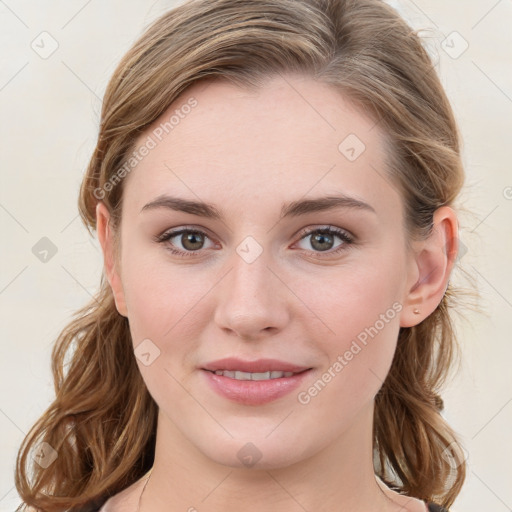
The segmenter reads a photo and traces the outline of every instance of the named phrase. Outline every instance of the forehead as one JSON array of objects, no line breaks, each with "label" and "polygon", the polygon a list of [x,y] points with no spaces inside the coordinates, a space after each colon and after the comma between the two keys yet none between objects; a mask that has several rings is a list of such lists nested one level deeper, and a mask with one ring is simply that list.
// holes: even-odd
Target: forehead
[{"label": "forehead", "polygon": [[260,89],[245,89],[224,81],[198,83],[187,89],[138,139],[138,147],[151,146],[127,177],[125,185],[125,201],[139,209],[149,200],[165,192],[193,199],[199,198],[226,206],[238,201],[240,206],[257,197],[266,202],[292,200],[302,196],[341,193],[363,198],[378,208],[398,204],[401,198],[387,176],[386,163],[386,138],[374,121],[365,115],[333,87],[302,76],[271,77]]}]

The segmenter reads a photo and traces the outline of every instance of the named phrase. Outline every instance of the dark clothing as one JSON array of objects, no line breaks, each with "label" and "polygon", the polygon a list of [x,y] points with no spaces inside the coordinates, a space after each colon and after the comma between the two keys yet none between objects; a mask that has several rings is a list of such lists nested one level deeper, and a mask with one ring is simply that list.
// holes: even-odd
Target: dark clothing
[{"label": "dark clothing", "polygon": [[428,503],[428,508],[429,512],[449,512],[448,510],[434,503]]},{"label": "dark clothing", "polygon": [[[428,508],[429,512],[448,512],[450,511],[436,504],[431,502],[432,503],[428,503]],[[96,507],[98,508],[90,509],[83,509],[82,508],[83,512],[99,512],[99,511],[101,507]]]}]

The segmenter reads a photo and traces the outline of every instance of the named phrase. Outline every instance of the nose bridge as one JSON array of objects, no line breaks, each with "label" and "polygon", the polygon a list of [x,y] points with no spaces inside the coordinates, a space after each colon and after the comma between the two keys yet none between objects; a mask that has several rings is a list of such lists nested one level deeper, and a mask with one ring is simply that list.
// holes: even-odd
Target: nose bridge
[{"label": "nose bridge", "polygon": [[272,285],[271,278],[272,273],[269,268],[271,262],[267,252],[256,255],[252,254],[254,248],[249,248],[248,253],[243,253],[244,245],[241,244],[237,249],[237,254],[233,256],[231,263],[233,268],[232,272],[233,292],[239,295],[240,300],[246,297],[254,297],[254,299],[263,300],[269,291]]},{"label": "nose bridge", "polygon": [[236,248],[229,263],[230,270],[223,284],[216,309],[215,320],[219,327],[237,332],[239,336],[248,337],[255,337],[263,331],[281,329],[287,320],[288,316],[286,302],[280,289],[284,285],[274,274],[271,269],[272,265],[270,254],[259,244],[253,239],[245,240]]}]

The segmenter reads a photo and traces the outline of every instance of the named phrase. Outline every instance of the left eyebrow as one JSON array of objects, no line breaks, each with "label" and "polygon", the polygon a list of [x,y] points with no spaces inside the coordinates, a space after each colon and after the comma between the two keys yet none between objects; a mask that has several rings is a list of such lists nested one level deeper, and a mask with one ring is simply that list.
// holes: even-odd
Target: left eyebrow
[{"label": "left eyebrow", "polygon": [[358,199],[344,195],[340,195],[338,196],[329,196],[311,199],[301,200],[291,202],[284,205],[281,210],[281,216],[284,217],[304,215],[313,212],[324,211],[339,208],[365,210],[376,214],[375,209],[367,203]]},{"label": "left eyebrow", "polygon": [[[331,210],[336,208],[355,209],[376,213],[375,209],[367,203],[358,199],[344,195],[337,196],[329,196],[303,200],[292,201],[283,205],[281,209],[281,217],[295,217],[314,212]],[[160,208],[164,208],[222,221],[225,220],[221,211],[213,204],[200,201],[191,200],[165,195],[161,195],[154,200],[144,205],[141,211]]]}]

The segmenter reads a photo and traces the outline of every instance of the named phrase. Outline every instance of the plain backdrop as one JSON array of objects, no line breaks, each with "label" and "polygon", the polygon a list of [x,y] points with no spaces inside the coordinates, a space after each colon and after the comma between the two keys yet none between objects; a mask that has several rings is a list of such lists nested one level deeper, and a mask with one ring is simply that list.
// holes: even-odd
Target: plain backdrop
[{"label": "plain backdrop", "polygon": [[[51,402],[53,391],[50,369],[50,353],[52,344],[75,310],[84,305],[98,288],[102,265],[98,242],[88,234],[77,213],[78,188],[97,137],[101,101],[107,82],[123,54],[151,21],[178,3],[171,1],[71,0],[65,1],[0,0],[0,64],[1,160],[0,216],[2,240],[0,284],[1,331],[0,360],[0,510],[12,512],[19,503],[13,480],[15,456],[25,433]],[[405,0],[391,2],[414,28],[425,29],[423,37],[450,98],[462,132],[467,180],[460,205],[470,212],[460,216],[463,251],[452,276],[453,282],[464,284],[462,268],[471,275],[481,296],[482,313],[467,311],[458,326],[463,356],[460,370],[447,385],[443,395],[446,406],[445,416],[460,434],[467,450],[468,473],[466,483],[452,510],[460,512],[512,511],[512,439],[512,344],[510,340],[512,309],[512,155],[512,2],[508,0]],[[43,258],[40,247],[49,251]]]}]

